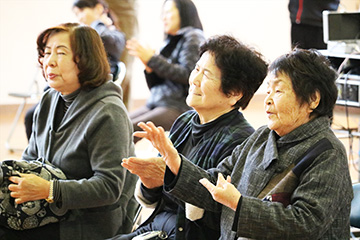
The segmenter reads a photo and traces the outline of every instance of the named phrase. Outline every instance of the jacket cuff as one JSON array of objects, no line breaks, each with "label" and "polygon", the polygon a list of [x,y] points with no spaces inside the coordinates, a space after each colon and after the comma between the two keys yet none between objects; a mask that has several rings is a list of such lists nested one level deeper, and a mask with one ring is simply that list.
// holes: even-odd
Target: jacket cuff
[{"label": "jacket cuff", "polygon": [[237,232],[238,222],[239,217],[240,213],[240,211],[242,200],[242,195],[241,195],[237,206],[234,218],[233,226],[232,227],[232,231]]},{"label": "jacket cuff", "polygon": [[[146,197],[147,194],[145,192],[149,191],[149,192],[153,191],[152,189],[148,189],[141,183],[140,179],[139,179],[136,184],[134,195],[136,200],[144,207],[149,208],[155,208],[156,206],[158,201],[152,201],[147,198]],[[161,188],[157,188],[156,189],[155,191],[159,191],[159,189],[161,190]]]}]

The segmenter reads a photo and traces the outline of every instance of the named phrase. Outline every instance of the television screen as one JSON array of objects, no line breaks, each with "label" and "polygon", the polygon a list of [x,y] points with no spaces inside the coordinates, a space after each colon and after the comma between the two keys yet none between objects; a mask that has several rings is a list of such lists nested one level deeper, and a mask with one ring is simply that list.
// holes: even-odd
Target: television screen
[{"label": "television screen", "polygon": [[324,41],[326,44],[329,41],[338,41],[353,40],[360,39],[360,12],[348,12],[342,13],[344,12],[323,11],[323,19]]}]

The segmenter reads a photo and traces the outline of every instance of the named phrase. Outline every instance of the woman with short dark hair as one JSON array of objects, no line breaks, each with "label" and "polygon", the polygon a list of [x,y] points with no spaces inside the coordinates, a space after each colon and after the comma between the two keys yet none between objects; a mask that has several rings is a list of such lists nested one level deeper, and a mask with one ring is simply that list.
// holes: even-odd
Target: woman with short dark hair
[{"label": "woman with short dark hair", "polygon": [[[189,77],[189,93],[186,99],[187,104],[194,109],[186,112],[176,119],[170,131],[169,139],[180,153],[190,159],[199,167],[205,169],[216,167],[220,160],[231,154],[232,150],[254,132],[253,127],[248,123],[238,108],[245,109],[248,103],[265,78],[267,70],[267,63],[263,60],[262,55],[230,36],[221,35],[210,38],[200,47],[201,51],[200,57]],[[171,196],[162,189],[165,169],[165,162],[160,157],[146,159],[138,158],[124,159],[123,164],[129,171],[139,176],[141,183],[137,185],[135,193],[137,199],[143,206],[155,208],[150,217],[133,233],[113,238],[119,240],[128,240],[147,231],[165,231],[169,239],[186,240],[186,239],[211,240],[219,239],[220,233],[220,212],[211,212],[194,206]],[[136,132],[136,136],[145,137],[144,133]],[[139,123],[140,129],[147,126],[143,123]]]}]

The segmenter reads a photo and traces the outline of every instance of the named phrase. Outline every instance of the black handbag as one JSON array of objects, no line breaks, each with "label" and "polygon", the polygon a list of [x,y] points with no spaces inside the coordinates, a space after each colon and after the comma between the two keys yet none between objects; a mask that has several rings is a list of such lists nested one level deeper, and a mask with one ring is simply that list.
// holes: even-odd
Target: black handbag
[{"label": "black handbag", "polygon": [[20,204],[16,204],[14,200],[10,195],[10,191],[8,187],[12,182],[7,179],[11,176],[19,176],[19,173],[34,174],[47,180],[56,179],[66,179],[65,174],[59,169],[54,166],[49,162],[42,159],[30,161],[20,160],[5,160],[1,162],[0,167],[0,225],[15,230],[24,230],[39,227],[51,223],[62,221],[67,217],[69,211],[59,211],[55,203],[50,204],[46,200],[42,199],[43,200],[30,201]]}]

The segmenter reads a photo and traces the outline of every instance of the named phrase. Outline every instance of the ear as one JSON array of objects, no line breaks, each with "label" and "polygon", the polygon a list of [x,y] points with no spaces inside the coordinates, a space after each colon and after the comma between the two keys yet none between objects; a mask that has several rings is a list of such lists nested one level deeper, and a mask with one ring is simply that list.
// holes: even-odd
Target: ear
[{"label": "ear", "polygon": [[314,110],[319,104],[321,97],[320,92],[317,90],[313,95],[311,98],[311,101],[309,106],[311,110]]},{"label": "ear", "polygon": [[95,5],[95,9],[96,13],[100,16],[104,13],[105,10],[103,5],[100,3],[99,3]]},{"label": "ear", "polygon": [[243,96],[242,92],[233,92],[229,94],[228,97],[230,100],[230,102],[231,106],[235,105]]}]

